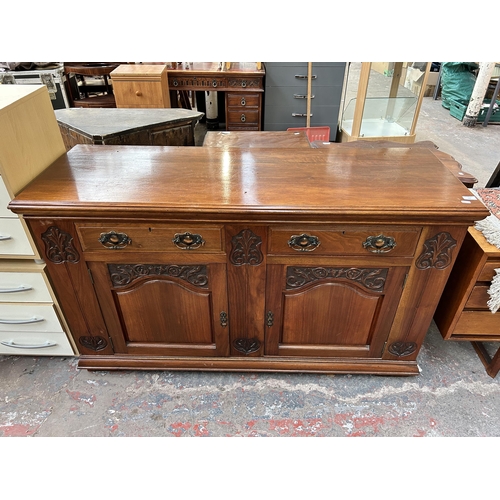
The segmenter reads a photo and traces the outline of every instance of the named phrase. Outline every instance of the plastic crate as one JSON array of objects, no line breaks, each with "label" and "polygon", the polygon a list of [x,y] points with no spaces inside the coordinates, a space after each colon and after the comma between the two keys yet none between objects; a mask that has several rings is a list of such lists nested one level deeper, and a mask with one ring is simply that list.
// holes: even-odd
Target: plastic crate
[{"label": "plastic crate", "polygon": [[461,121],[462,121],[465,115],[466,111],[468,107],[469,101],[462,100],[458,101],[452,100],[453,99],[448,99],[448,103],[450,104],[449,110],[451,115],[452,116]]},{"label": "plastic crate", "polygon": [[[450,107],[450,114],[454,117],[461,121],[463,121],[468,107],[469,101],[463,101],[465,100],[457,101],[449,99]],[[492,113],[489,122],[500,122],[500,102],[498,99],[496,102],[498,106]],[[479,112],[477,119],[477,122],[484,122],[488,109],[488,107],[482,107]],[[490,104],[492,100],[484,99],[483,104]]]},{"label": "plastic crate", "polygon": [[317,127],[308,127],[288,128],[287,131],[305,131],[308,138],[310,142],[317,141],[329,141],[330,135],[330,126],[319,126]]}]

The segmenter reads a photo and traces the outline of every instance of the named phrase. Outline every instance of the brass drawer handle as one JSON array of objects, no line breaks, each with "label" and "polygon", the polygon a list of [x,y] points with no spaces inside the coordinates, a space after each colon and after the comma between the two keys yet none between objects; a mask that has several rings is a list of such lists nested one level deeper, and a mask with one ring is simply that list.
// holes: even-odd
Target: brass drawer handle
[{"label": "brass drawer handle", "polygon": [[242,97],[240,102],[241,106],[245,106],[246,105],[246,101],[244,97]]},{"label": "brass drawer handle", "polygon": [[109,249],[122,249],[133,242],[126,233],[120,233],[112,231],[105,233],[101,233],[101,234],[98,240],[105,247]]},{"label": "brass drawer handle", "polygon": [[373,253],[386,253],[391,251],[396,245],[394,238],[380,234],[377,236],[369,236],[363,244],[363,248],[367,249]]},{"label": "brass drawer handle", "polygon": [[176,233],[172,241],[178,248],[185,250],[189,250],[196,249],[202,246],[205,242],[200,234],[194,234],[187,232],[183,233]]},{"label": "brass drawer handle", "polygon": [[245,114],[242,114],[240,118],[241,122],[245,122],[246,120],[246,118]]},{"label": "brass drawer handle", "polygon": [[293,249],[297,251],[313,251],[320,246],[321,242],[319,241],[318,237],[310,235],[304,233],[300,235],[293,235],[289,241],[288,240],[288,245]]}]

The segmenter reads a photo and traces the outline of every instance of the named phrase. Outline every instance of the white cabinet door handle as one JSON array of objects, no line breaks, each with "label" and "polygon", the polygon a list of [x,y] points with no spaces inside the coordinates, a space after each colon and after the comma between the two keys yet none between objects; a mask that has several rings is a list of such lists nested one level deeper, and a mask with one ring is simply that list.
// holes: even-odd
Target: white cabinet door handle
[{"label": "white cabinet door handle", "polygon": [[7,347],[25,349],[34,349],[52,347],[57,345],[57,343],[53,342],[47,341],[41,344],[32,345],[28,344],[17,344],[13,340],[9,341],[1,341],[0,343],[5,346]]}]

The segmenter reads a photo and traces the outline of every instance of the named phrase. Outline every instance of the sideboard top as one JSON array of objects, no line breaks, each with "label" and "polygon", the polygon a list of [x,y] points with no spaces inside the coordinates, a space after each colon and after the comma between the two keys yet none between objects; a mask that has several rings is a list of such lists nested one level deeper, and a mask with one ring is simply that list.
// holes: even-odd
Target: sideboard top
[{"label": "sideboard top", "polygon": [[304,220],[339,220],[364,221],[391,220],[471,224],[490,214],[480,201],[467,199],[471,194],[431,152],[422,148],[361,149],[339,148],[301,150],[273,149],[235,149],[224,151],[218,148],[186,147],[78,145],[57,160],[18,195],[9,207],[15,212],[27,215],[92,216],[186,217],[193,214],[219,219]]}]

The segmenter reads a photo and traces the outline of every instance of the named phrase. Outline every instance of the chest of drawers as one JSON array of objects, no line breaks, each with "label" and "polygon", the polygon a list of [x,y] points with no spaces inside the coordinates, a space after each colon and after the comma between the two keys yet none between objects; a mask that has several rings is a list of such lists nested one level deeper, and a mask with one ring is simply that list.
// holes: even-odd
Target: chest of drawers
[{"label": "chest of drawers", "polygon": [[170,108],[170,96],[166,69],[166,65],[154,65],[133,64],[129,65],[120,65],[110,73],[113,84],[113,90],[115,97],[117,108]]},{"label": "chest of drawers", "polygon": [[500,269],[500,250],[486,241],[482,233],[471,227],[468,231],[462,248],[458,256],[456,265],[445,288],[434,318],[437,325],[444,339],[449,340],[468,341],[472,342],[475,349],[490,375],[495,377],[500,369],[500,348],[492,359],[488,352],[485,348],[483,342],[500,342],[500,316],[498,312],[493,314],[487,304],[490,297],[488,293],[493,278],[496,274],[495,269]]},{"label": "chest of drawers", "polygon": [[74,347],[67,333],[68,329],[46,274],[45,267],[24,220],[7,208],[12,198],[27,184],[65,151],[47,91],[45,86],[24,85],[0,86],[0,355],[74,355]]},{"label": "chest of drawers", "polygon": [[[488,214],[481,202],[461,203],[470,193],[429,151],[422,149],[248,149],[79,146],[62,156],[10,203],[11,210],[24,216],[40,251],[80,352],[79,367],[101,369],[173,369],[263,371],[312,371],[332,373],[418,374],[417,355],[470,222]],[[367,169],[377,181],[376,189],[365,180]],[[425,179],[425,188],[415,192]]]}]

